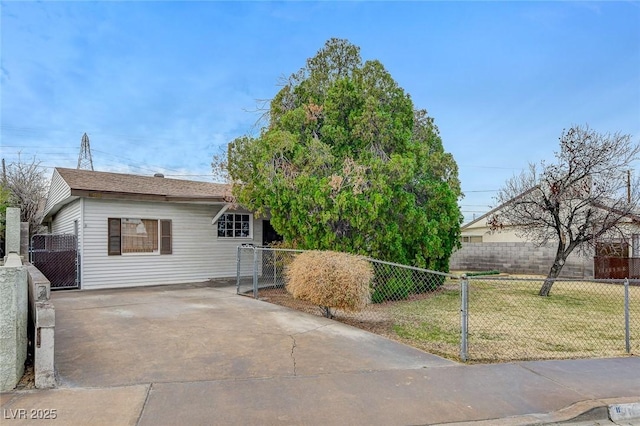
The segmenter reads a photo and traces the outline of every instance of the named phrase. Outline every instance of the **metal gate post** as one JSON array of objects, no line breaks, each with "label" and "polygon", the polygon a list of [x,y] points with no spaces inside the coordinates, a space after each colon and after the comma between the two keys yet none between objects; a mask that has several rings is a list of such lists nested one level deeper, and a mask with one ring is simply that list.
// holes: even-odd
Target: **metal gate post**
[{"label": "metal gate post", "polygon": [[236,294],[240,294],[240,284],[241,264],[241,246],[237,246],[237,273],[236,278],[237,276],[236,283]]},{"label": "metal gate post", "polygon": [[624,308],[625,322],[625,341],[626,351],[629,355],[631,353],[630,332],[630,326],[629,303],[629,280],[630,279],[626,278],[624,284],[625,304]]},{"label": "metal gate post", "polygon": [[35,236],[36,235],[32,236],[30,240],[29,251],[29,256],[28,256],[30,264],[34,264],[34,249],[33,251],[34,241]]},{"label": "metal gate post", "polygon": [[278,252],[274,249],[268,249],[271,250],[273,263],[274,286],[274,288],[277,288],[277,256]]},{"label": "metal gate post", "polygon": [[258,263],[257,250],[254,246],[253,251],[253,294],[254,298],[258,299]]},{"label": "metal gate post", "polygon": [[460,357],[463,362],[466,362],[468,358],[468,280],[466,274],[463,274],[461,278],[461,336]]}]

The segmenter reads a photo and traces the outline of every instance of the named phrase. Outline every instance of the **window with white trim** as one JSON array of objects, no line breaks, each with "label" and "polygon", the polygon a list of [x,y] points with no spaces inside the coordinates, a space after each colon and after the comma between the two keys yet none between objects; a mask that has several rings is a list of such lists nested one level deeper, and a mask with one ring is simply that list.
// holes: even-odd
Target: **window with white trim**
[{"label": "window with white trim", "polygon": [[224,213],[218,220],[218,238],[252,238],[252,229],[253,225],[252,214],[242,213]]},{"label": "window with white trim", "polygon": [[146,219],[136,218],[108,218],[108,255],[117,255],[137,253],[162,254],[172,254],[172,224],[171,220]]}]

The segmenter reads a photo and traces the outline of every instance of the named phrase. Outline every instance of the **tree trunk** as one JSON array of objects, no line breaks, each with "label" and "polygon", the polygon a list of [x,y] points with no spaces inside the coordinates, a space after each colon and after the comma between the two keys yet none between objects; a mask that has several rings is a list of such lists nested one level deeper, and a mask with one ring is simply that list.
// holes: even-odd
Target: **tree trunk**
[{"label": "tree trunk", "polygon": [[332,312],[330,307],[324,306],[320,306],[320,308],[322,312],[324,317],[331,319],[335,318],[334,317],[334,315]]},{"label": "tree trunk", "polygon": [[550,296],[550,293],[555,280],[559,275],[565,263],[565,257],[562,253],[558,253],[550,270],[538,294],[545,297]]}]

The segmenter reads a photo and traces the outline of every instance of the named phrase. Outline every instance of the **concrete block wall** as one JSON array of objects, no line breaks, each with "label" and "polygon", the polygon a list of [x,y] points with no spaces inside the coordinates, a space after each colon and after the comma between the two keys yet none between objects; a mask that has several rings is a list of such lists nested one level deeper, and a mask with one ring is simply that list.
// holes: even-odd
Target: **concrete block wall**
[{"label": "concrete block wall", "polygon": [[24,367],[27,356],[28,339],[27,335],[28,319],[28,277],[27,269],[23,265],[16,251],[6,255],[4,266],[0,267],[0,360],[0,391],[7,391],[15,388],[24,373]]},{"label": "concrete block wall", "polygon": [[[479,271],[498,270],[504,273],[546,275],[554,260],[557,247],[553,244],[542,246],[525,242],[484,242],[482,243],[462,243],[462,247],[454,252],[450,260],[450,271]],[[593,256],[581,256],[575,253],[568,258],[561,273],[562,277],[581,278],[593,278],[594,274]]]},{"label": "concrete block wall", "polygon": [[50,303],[50,282],[34,265],[27,264],[29,288],[30,322],[30,326],[33,331],[33,338],[34,342],[33,347],[35,384],[36,388],[53,388],[56,384],[54,364],[55,310],[53,304]]},{"label": "concrete block wall", "polygon": [[28,224],[20,222],[20,208],[7,208],[5,237],[7,253],[4,264],[0,270],[0,392],[14,389],[22,377],[27,356],[29,336],[33,339],[35,384],[37,388],[50,388],[55,386],[54,351],[55,311],[50,301],[50,283],[38,269],[29,264],[23,265],[22,259],[28,258]]}]

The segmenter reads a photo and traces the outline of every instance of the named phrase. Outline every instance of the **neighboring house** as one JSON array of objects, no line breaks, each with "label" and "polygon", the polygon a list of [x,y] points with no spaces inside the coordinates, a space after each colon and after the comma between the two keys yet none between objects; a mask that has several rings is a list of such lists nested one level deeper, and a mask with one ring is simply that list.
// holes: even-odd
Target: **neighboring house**
[{"label": "neighboring house", "polygon": [[250,212],[233,205],[229,185],[164,178],[159,174],[154,177],[61,168],[56,168],[53,174],[43,222],[52,234],[76,234],[78,243],[79,279],[81,289],[95,289],[195,282],[215,278],[236,276],[236,247],[242,244],[263,245],[263,228],[272,229],[267,221],[259,220]]},{"label": "neighboring house", "polygon": [[[529,242],[517,235],[515,228],[507,226],[499,230],[492,230],[488,220],[503,207],[499,206],[461,227],[461,237],[462,247],[454,253],[450,261],[450,270],[497,270],[510,273],[547,274],[554,260],[557,247],[555,243],[542,246]],[[628,231],[625,241],[601,241],[597,242],[595,251],[586,256],[580,256],[577,251],[570,255],[560,276],[594,278],[619,277],[609,271],[600,271],[604,268],[608,270],[613,267],[608,264],[603,264],[599,257],[633,258],[632,270],[640,269],[640,215],[629,214],[621,227]],[[640,274],[639,270],[631,275]]]},{"label": "neighboring house", "polygon": [[488,222],[490,217],[498,211],[500,207],[498,207],[466,224],[461,227],[461,242],[481,243],[485,242],[524,242],[524,240],[516,235],[514,228],[507,227],[498,231],[492,231]]}]

